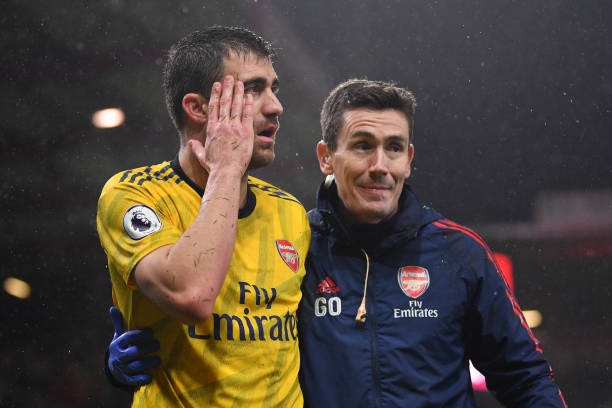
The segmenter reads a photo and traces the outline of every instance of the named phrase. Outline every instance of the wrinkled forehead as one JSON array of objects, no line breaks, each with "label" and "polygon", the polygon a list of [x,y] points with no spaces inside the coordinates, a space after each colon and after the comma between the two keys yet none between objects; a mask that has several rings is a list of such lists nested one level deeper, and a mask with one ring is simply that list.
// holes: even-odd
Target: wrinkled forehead
[{"label": "wrinkled forehead", "polygon": [[340,127],[340,136],[350,137],[355,135],[390,136],[402,137],[408,140],[410,127],[407,119],[405,115],[402,111],[394,109],[383,109],[363,108],[353,108],[345,110],[342,115],[342,123]]},{"label": "wrinkled forehead", "polygon": [[238,80],[245,81],[256,77],[263,78],[272,82],[278,78],[271,59],[265,56],[260,55],[253,52],[239,52],[231,51],[228,55],[223,58],[224,67],[224,71],[222,76],[231,75]]}]

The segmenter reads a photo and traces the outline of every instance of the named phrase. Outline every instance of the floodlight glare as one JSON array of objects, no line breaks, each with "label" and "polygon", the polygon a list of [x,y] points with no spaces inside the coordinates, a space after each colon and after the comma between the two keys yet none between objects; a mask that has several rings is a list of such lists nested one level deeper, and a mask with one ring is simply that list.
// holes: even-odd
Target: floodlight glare
[{"label": "floodlight glare", "polygon": [[125,118],[125,114],[121,109],[117,108],[107,108],[95,112],[92,116],[92,122],[96,128],[113,128],[119,126],[124,122]]},{"label": "floodlight glare", "polygon": [[24,299],[29,297],[31,292],[30,285],[26,282],[22,280],[12,277],[7,277],[4,282],[4,290],[9,294],[18,298]]},{"label": "floodlight glare", "polygon": [[522,310],[523,314],[527,323],[530,328],[534,328],[540,326],[542,322],[542,315],[540,311],[536,310]]}]

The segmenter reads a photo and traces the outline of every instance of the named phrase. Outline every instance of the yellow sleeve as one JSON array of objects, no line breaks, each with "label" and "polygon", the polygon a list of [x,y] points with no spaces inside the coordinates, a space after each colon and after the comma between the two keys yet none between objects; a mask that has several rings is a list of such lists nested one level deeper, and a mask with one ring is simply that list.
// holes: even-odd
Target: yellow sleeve
[{"label": "yellow sleeve", "polygon": [[129,183],[119,183],[115,176],[105,185],[98,202],[97,227],[102,246],[107,254],[110,270],[116,272],[131,289],[136,289],[130,281],[131,271],[142,258],[159,247],[176,243],[183,233],[175,224],[176,218],[165,204],[163,197],[158,197],[153,188],[145,188]]}]

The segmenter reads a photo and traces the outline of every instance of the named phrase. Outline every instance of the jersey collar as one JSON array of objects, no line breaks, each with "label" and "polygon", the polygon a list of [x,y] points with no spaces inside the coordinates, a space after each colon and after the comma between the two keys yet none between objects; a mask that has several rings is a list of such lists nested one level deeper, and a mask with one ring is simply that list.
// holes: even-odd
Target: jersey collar
[{"label": "jersey collar", "polygon": [[[179,163],[178,154],[174,158],[170,163],[172,168],[185,183],[187,183],[193,190],[197,192],[200,197],[203,197],[204,190],[186,175]],[[245,206],[239,209],[238,218],[246,218],[252,213],[255,208],[256,202],[256,196],[251,190],[247,182],[247,200]]]}]

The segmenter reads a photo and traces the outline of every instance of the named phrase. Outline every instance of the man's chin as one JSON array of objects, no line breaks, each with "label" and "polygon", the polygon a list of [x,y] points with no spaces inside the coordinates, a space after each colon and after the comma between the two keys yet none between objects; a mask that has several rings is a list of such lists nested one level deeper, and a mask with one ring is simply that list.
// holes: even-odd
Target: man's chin
[{"label": "man's chin", "polygon": [[271,151],[259,152],[258,154],[254,154],[252,157],[247,170],[252,170],[268,166],[274,161],[275,155],[274,151],[272,149]]},{"label": "man's chin", "polygon": [[392,210],[386,206],[366,205],[359,210],[360,214],[355,214],[357,219],[358,219],[363,223],[372,224],[376,224],[380,222],[384,221],[390,218],[397,212]]}]

